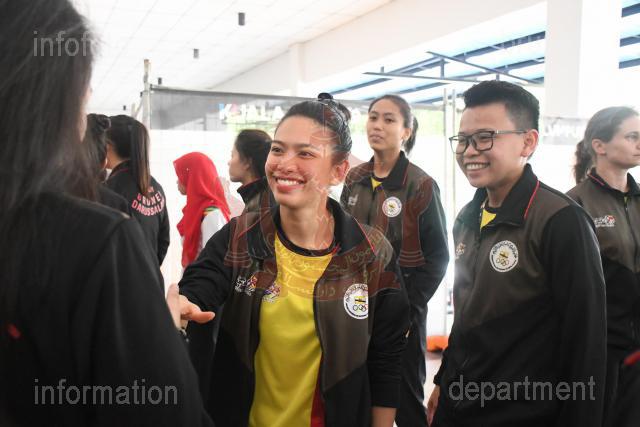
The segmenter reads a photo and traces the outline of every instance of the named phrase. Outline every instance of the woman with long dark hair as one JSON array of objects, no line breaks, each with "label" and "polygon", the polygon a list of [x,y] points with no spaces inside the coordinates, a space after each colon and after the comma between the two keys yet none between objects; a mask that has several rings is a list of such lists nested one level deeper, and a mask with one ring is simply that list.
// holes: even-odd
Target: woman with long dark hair
[{"label": "woman with long dark hair", "polygon": [[[210,425],[202,408],[195,375],[160,290],[162,280],[155,257],[151,256],[137,221],[95,202],[95,172],[81,144],[85,129],[85,107],[94,56],[86,23],[68,0],[0,1],[0,183],[0,303],[0,426],[112,426],[117,425],[158,426]],[[34,43],[53,42],[58,37],[87,45],[76,54],[34,50]]]},{"label": "woman with long dark hair", "polygon": [[110,126],[110,121],[107,116],[99,114],[87,114],[87,127],[84,138],[83,145],[88,151],[89,157],[93,165],[97,188],[97,198],[100,203],[121,211],[126,214],[130,214],[129,205],[124,198],[104,185],[106,177],[106,169],[107,161],[106,157],[107,149],[107,138],[106,133]]},{"label": "woman with long dark hair", "polygon": [[139,222],[150,246],[156,255],[159,264],[161,265],[166,255],[170,240],[169,220],[166,205],[166,197],[160,184],[150,175],[149,160],[149,135],[145,126],[130,116],[120,115],[110,117],[111,125],[107,132],[108,139],[107,152],[107,165],[112,171],[106,183],[108,187],[125,198],[129,205],[132,214]]},{"label": "woman with long dark hair", "polygon": [[224,303],[211,380],[212,390],[206,403],[217,426],[275,426],[392,427],[400,378],[400,361],[409,324],[407,299],[399,277],[392,248],[381,233],[370,227],[359,224],[328,196],[330,187],[339,184],[346,175],[351,144],[348,109],[332,100],[323,98],[293,105],[278,124],[265,167],[267,180],[277,203],[265,212],[249,212],[235,218],[209,240],[199,258],[186,269],[180,284],[182,306],[185,310],[216,309]]},{"label": "woman with long dark hair", "polygon": [[435,292],[445,274],[449,258],[445,217],[440,198],[438,185],[428,174],[407,159],[405,153],[410,153],[415,144],[418,122],[412,114],[410,106],[402,97],[395,95],[385,95],[372,101],[369,107],[366,129],[369,143],[374,153],[371,160],[351,170],[347,176],[341,197],[342,206],[358,220],[380,229],[391,243],[398,256],[411,304],[411,328],[403,361],[402,380],[396,422],[399,427],[418,427],[427,425],[427,415],[424,406],[424,384],[426,377],[426,327],[427,303]]},{"label": "woman with long dark hair", "polygon": [[228,163],[230,180],[234,182],[239,182],[243,185],[237,189],[245,204],[244,212],[255,211],[269,207],[271,195],[265,175],[265,165],[271,143],[271,137],[264,131],[256,129],[244,129],[238,134],[232,150],[232,157]]},{"label": "woman with long dark hair", "polygon": [[[605,426],[617,426],[632,422],[634,426],[640,421],[632,416],[634,410],[631,405],[619,405],[617,400],[629,393],[638,393],[629,387],[640,382],[638,369],[623,368],[625,358],[640,347],[640,188],[628,170],[640,165],[640,118],[637,111],[628,107],[609,107],[597,112],[588,122],[583,139],[576,147],[576,162],[574,170],[577,185],[567,194],[583,206],[594,220],[599,244],[606,285],[607,313],[607,377],[605,395],[608,403],[605,408]],[[636,394],[636,406],[639,401]]]}]

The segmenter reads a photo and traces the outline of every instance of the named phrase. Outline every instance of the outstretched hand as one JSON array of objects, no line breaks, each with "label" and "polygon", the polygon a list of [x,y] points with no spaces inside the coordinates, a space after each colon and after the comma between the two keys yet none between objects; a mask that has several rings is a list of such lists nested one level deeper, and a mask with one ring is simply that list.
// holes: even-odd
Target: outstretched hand
[{"label": "outstretched hand", "polygon": [[433,421],[434,416],[437,409],[439,400],[440,392],[440,386],[435,386],[429,399],[427,408],[428,420],[428,424],[431,425]]},{"label": "outstretched hand", "polygon": [[177,328],[184,328],[190,320],[199,323],[206,323],[210,321],[215,317],[215,313],[210,311],[203,312],[198,305],[192,303],[184,296],[179,294],[178,287],[176,284],[172,284],[168,290],[166,300],[174,323]]}]

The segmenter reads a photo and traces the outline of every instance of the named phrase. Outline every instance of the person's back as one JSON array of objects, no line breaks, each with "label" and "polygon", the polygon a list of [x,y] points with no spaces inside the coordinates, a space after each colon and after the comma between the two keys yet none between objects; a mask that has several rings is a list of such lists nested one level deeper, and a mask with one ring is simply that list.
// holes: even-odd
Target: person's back
[{"label": "person's back", "polygon": [[190,425],[201,418],[200,399],[197,392],[197,381],[183,344],[171,323],[159,285],[162,279],[151,253],[141,245],[142,234],[136,222],[120,213],[70,196],[47,194],[29,203],[27,212],[21,219],[21,226],[39,230],[36,237],[25,244],[24,256],[16,266],[20,283],[15,316],[7,329],[10,340],[5,354],[3,386],[8,390],[8,409],[19,425],[115,425],[123,420],[136,425]]},{"label": "person's back", "polygon": [[82,55],[55,55],[43,48],[38,56],[33,53],[33,42],[54,34],[70,39],[91,42],[85,22],[68,0],[34,0],[27,2],[0,0],[0,76],[0,171],[0,240],[4,246],[0,254],[0,426],[57,426],[172,425],[210,425],[197,391],[197,380],[176,327],[180,316],[176,308],[177,291],[170,287],[171,317],[161,291],[162,279],[153,253],[147,247],[139,223],[122,213],[93,202],[97,198],[95,170],[81,146],[85,127],[84,102],[87,98],[93,58],[92,45],[87,43]]},{"label": "person's back", "polygon": [[166,255],[170,240],[169,222],[167,210],[165,193],[160,185],[150,174],[149,158],[149,148],[150,140],[148,131],[144,125],[130,116],[122,115],[110,116],[110,126],[107,130],[107,166],[113,170],[105,183],[109,188],[124,197],[129,205],[130,212],[139,222],[151,248],[157,256],[158,262],[161,265]]},{"label": "person's back", "polygon": [[98,197],[97,201],[102,204],[109,207],[120,211],[129,215],[131,215],[131,212],[129,208],[129,204],[127,203],[126,199],[103,184],[98,185]]},{"label": "person's back", "polygon": [[139,221],[147,242],[152,250],[157,256],[158,263],[162,264],[167,252],[169,243],[169,224],[165,193],[162,186],[150,175],[150,185],[148,194],[144,195],[140,193],[135,181],[128,168],[128,162],[123,162],[115,168],[105,184],[112,191],[123,197],[127,203],[131,215]]}]

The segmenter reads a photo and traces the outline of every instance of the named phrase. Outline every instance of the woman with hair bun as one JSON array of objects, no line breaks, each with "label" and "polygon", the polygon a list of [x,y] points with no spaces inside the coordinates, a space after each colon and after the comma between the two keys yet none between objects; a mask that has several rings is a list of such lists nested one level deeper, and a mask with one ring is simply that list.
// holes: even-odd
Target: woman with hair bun
[{"label": "woman with hair bun", "polygon": [[150,247],[156,255],[159,265],[161,265],[167,252],[170,240],[169,220],[166,205],[166,199],[162,186],[150,175],[149,158],[149,135],[145,126],[130,116],[122,115],[110,117],[111,125],[107,132],[108,139],[107,150],[107,167],[113,170],[105,183],[108,187],[125,198],[134,217],[139,221]]},{"label": "woman with hair bun", "polygon": [[373,151],[373,159],[352,169],[347,176],[341,197],[341,206],[359,221],[375,227],[384,233],[397,254],[411,304],[411,326],[402,365],[402,380],[396,422],[399,427],[427,426],[427,417],[424,405],[424,385],[426,378],[426,326],[427,304],[444,277],[449,259],[445,218],[437,182],[405,156],[414,148],[418,124],[409,105],[402,97],[395,95],[385,95],[372,101],[369,108],[366,130],[369,143]]},{"label": "woman with hair bun", "polygon": [[628,170],[640,165],[640,118],[637,111],[628,107],[609,107],[597,112],[588,122],[583,139],[576,147],[576,162],[574,170],[577,185],[567,193],[587,211],[593,219],[599,243],[606,288],[607,312],[607,377],[605,389],[605,426],[637,425],[633,405],[621,405],[619,399],[623,398],[628,402],[628,393],[636,394],[636,409],[638,405],[637,385],[635,392],[630,388],[632,384],[640,384],[639,369],[624,368],[624,360],[640,346],[640,188]]},{"label": "woman with hair bun", "polygon": [[224,304],[211,378],[211,392],[206,404],[217,426],[273,426],[392,427],[400,380],[400,362],[409,325],[408,305],[391,246],[380,232],[366,225],[361,225],[328,196],[330,187],[341,183],[347,173],[351,139],[348,125],[349,111],[343,106],[325,96],[293,105],[278,124],[265,165],[266,177],[276,202],[268,211],[246,213],[233,219],[210,239],[197,261],[188,266],[179,285],[183,312],[206,310],[216,311]]}]

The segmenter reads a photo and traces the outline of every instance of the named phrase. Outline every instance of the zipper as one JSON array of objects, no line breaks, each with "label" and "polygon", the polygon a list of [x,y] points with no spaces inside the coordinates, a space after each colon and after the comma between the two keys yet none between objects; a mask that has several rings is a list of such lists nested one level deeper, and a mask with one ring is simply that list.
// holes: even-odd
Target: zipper
[{"label": "zipper", "polygon": [[[257,309],[258,316],[258,320],[256,323],[256,342],[254,347],[252,350],[252,356],[251,361],[252,359],[253,377],[253,383],[250,392],[249,400],[250,404],[250,412],[253,405],[255,396],[256,382],[256,365],[255,367],[256,359],[256,354],[259,346],[260,340],[259,323],[259,319],[261,304],[262,297],[260,297]],[[255,302],[252,304],[256,304]]]},{"label": "zipper", "polygon": [[[318,303],[317,292],[319,281],[324,280],[322,277],[314,284],[313,297],[313,301],[314,323],[320,346],[321,350],[321,360],[320,360],[318,376],[319,377],[320,385],[319,395],[324,404],[324,400],[325,402],[323,390],[325,389],[324,366],[325,361],[324,354],[324,340],[323,336],[319,327],[318,312]],[[331,264],[331,261],[328,263]]]},{"label": "zipper", "polygon": [[[470,286],[469,295],[475,286],[475,279],[477,267],[477,263],[479,255],[480,241],[481,241],[482,229],[477,233],[474,238],[474,255],[472,273],[472,279],[473,281]],[[469,360],[469,356],[470,355],[466,354],[464,360],[461,365],[458,369],[454,378],[457,378],[463,375],[464,368],[465,368]],[[460,321],[462,324],[462,316],[470,298],[469,296],[461,308],[460,317]],[[454,405],[452,409],[456,410],[463,400],[458,400]],[[460,339],[464,342],[464,333],[460,333]],[[465,344],[465,354],[468,353],[467,349]]]},{"label": "zipper", "polygon": [[627,223],[629,227],[634,243],[634,259],[633,263],[634,267],[634,271],[637,271],[638,243],[637,239],[632,226],[629,214],[628,207],[628,200],[624,199],[624,195],[623,198],[624,206]]},{"label": "zipper", "polygon": [[[483,238],[483,231],[489,229],[495,229],[498,224],[490,223],[480,229],[476,235],[474,241],[474,248],[475,254],[474,254],[472,274],[473,282],[470,287],[469,294],[475,288],[477,265],[479,257],[479,250],[482,238]],[[457,373],[457,376],[461,376],[469,360],[470,356],[467,354]],[[506,225],[517,226],[519,225],[512,222],[505,221],[500,223]],[[464,312],[470,298],[468,297],[460,311]],[[456,410],[463,400],[458,400],[454,405],[453,409]],[[464,333],[459,334],[464,342]],[[462,321],[462,312],[459,319]],[[480,214],[482,214],[482,210]]]},{"label": "zipper", "polygon": [[[380,204],[376,202],[378,196],[382,190],[381,184],[374,189],[371,194],[371,204],[368,210],[367,220],[366,224],[370,225],[375,228],[376,223],[371,221],[377,219],[378,215],[377,209]],[[375,215],[375,218],[372,218],[372,215]],[[375,213],[373,212],[374,208],[376,211]]]}]

